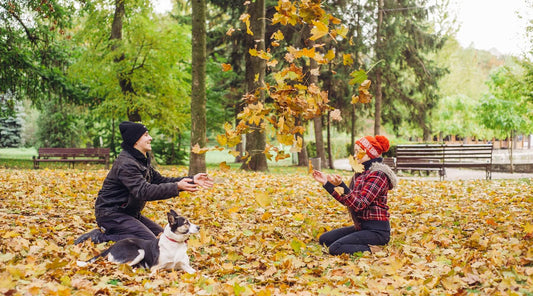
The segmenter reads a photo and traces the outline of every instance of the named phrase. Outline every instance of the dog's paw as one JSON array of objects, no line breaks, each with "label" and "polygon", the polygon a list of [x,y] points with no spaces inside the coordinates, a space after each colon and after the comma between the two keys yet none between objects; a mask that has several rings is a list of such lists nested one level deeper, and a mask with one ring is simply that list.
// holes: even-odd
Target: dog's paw
[{"label": "dog's paw", "polygon": [[88,264],[88,262],[82,261],[77,260],[79,261],[76,262],[78,267],[86,267]]},{"label": "dog's paw", "polygon": [[196,270],[189,266],[183,266],[183,270],[188,273],[191,274],[195,274],[196,272]]}]

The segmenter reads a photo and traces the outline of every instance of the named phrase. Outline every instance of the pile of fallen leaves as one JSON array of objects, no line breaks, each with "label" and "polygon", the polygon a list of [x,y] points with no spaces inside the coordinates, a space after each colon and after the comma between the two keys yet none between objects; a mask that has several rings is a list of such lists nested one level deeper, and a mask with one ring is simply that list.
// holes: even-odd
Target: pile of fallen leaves
[{"label": "pile of fallen leaves", "polygon": [[[461,294],[530,295],[533,291],[533,180],[418,181],[401,179],[399,186],[390,193],[392,239],[388,246],[352,256],[330,256],[318,242],[318,236],[326,230],[348,225],[350,220],[344,208],[329,196],[304,170],[288,174],[269,174],[234,171],[211,171],[217,183],[212,189],[179,196],[169,200],[149,203],[143,213],[164,226],[167,212],[171,207],[201,226],[201,231],[189,240],[190,263],[198,272],[192,276],[181,271],[163,271],[151,276],[149,271],[110,263],[102,259],[84,268],[76,266],[76,260],[86,260],[105,248],[107,244],[94,245],[90,242],[73,246],[73,241],[81,234],[94,228],[93,202],[106,174],[105,170],[0,170],[0,292],[9,295],[310,295],[382,294],[387,295],[444,295]],[[161,173],[172,176],[186,175],[185,168],[165,169]]]}]

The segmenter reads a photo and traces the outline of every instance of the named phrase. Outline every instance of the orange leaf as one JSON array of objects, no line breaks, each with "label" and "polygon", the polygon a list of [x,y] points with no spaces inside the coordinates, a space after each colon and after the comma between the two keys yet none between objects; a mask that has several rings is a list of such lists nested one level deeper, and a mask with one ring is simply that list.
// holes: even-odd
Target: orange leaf
[{"label": "orange leaf", "polygon": [[220,163],[219,166],[220,170],[224,172],[226,172],[230,170],[230,166],[228,165],[227,165],[226,161],[224,161]]},{"label": "orange leaf", "polygon": [[232,70],[232,66],[229,64],[224,63],[220,66],[222,66],[222,70],[225,72]]},{"label": "orange leaf", "polygon": [[206,153],[209,149],[210,148],[200,148],[198,144],[198,143],[194,145],[191,150],[193,154],[194,153],[197,154],[202,154]]}]

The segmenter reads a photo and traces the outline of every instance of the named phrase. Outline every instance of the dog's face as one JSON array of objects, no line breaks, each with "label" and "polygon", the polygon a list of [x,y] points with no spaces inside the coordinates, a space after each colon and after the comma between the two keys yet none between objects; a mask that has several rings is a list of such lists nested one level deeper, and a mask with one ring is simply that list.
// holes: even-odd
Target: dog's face
[{"label": "dog's face", "polygon": [[167,214],[168,218],[169,225],[171,230],[174,234],[188,237],[190,234],[197,233],[199,230],[199,226],[193,224],[186,218],[177,214],[174,210],[169,210],[171,211]]}]

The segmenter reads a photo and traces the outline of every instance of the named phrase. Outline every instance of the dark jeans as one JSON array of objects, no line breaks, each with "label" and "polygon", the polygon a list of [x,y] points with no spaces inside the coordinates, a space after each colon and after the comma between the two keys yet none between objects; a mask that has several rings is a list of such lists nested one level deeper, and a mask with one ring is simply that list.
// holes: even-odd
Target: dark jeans
[{"label": "dark jeans", "polygon": [[127,214],[121,213],[114,213],[102,216],[96,218],[96,222],[103,232],[103,236],[101,238],[101,242],[110,241],[118,241],[127,238],[138,238],[150,240],[154,239],[164,230],[161,226],[144,216],[140,215],[137,218]]},{"label": "dark jeans", "polygon": [[325,233],[320,236],[319,243],[328,247],[330,254],[334,255],[347,254],[352,254],[358,252],[370,251],[369,245],[386,245],[390,239],[390,225],[389,221],[361,221],[361,230],[356,230],[354,226],[345,227],[333,230]]}]

